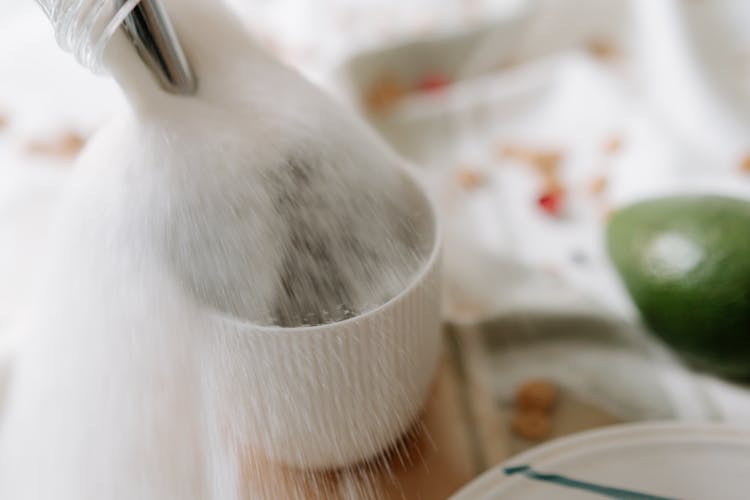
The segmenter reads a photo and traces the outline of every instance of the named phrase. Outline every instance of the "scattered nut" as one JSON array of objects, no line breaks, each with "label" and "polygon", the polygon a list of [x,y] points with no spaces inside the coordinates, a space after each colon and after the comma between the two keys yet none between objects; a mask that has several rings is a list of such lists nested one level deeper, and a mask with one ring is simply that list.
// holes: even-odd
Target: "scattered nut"
[{"label": "scattered nut", "polygon": [[592,39],[586,45],[586,49],[591,56],[602,61],[610,61],[618,59],[622,56],[622,50],[609,40],[601,39]]},{"label": "scattered nut", "polygon": [[566,190],[559,173],[561,163],[564,159],[563,153],[557,150],[543,149],[534,149],[512,145],[505,145],[499,149],[500,158],[511,159],[526,163],[530,166],[542,177],[543,191],[537,199],[537,205],[547,214],[555,216],[561,215],[564,210]]},{"label": "scattered nut", "polygon": [[604,176],[598,176],[592,180],[591,185],[590,183],[589,189],[590,193],[595,195],[599,195],[605,192],[608,186],[608,179]]},{"label": "scattered nut", "polygon": [[6,127],[8,125],[9,121],[8,117],[6,115],[0,114],[0,129],[2,129]]},{"label": "scattered nut", "polygon": [[562,152],[557,151],[538,151],[532,159],[532,162],[534,166],[544,173],[555,172],[558,170],[563,158]]},{"label": "scattered nut", "polygon": [[550,416],[540,411],[520,411],[514,417],[512,423],[512,430],[520,437],[532,441],[540,441],[550,437],[552,430],[552,420]]},{"label": "scattered nut", "polygon": [[369,110],[373,112],[382,112],[392,107],[400,101],[403,97],[407,95],[408,89],[399,80],[392,76],[386,75],[373,85],[366,97],[366,105]]},{"label": "scattered nut", "polygon": [[622,138],[618,136],[612,136],[606,141],[605,141],[603,149],[607,154],[614,154],[618,153],[622,149],[624,142]]},{"label": "scattered nut", "polygon": [[554,171],[558,169],[563,159],[561,151],[534,149],[518,146],[505,145],[500,150],[500,155],[502,158],[511,159],[527,163],[544,173]]},{"label": "scattered nut", "polygon": [[456,177],[459,184],[464,188],[468,190],[473,190],[486,184],[487,180],[486,176],[481,172],[471,167],[462,167],[456,171]]},{"label": "scattered nut", "polygon": [[85,139],[80,135],[74,132],[67,132],[58,137],[48,141],[36,141],[28,145],[27,149],[30,153],[35,154],[59,157],[64,158],[73,158],[78,154],[85,144]]},{"label": "scattered nut", "polygon": [[741,162],[740,167],[740,171],[747,174],[750,174],[750,154],[746,155]]},{"label": "scattered nut", "polygon": [[558,394],[558,389],[552,382],[542,379],[528,380],[517,388],[515,401],[518,409],[524,411],[534,410],[548,413],[553,410],[557,402]]},{"label": "scattered nut", "polygon": [[555,150],[551,150],[533,149],[516,146],[505,146],[500,149],[500,157],[507,159],[511,159],[529,164],[533,168],[548,181],[552,180],[559,182],[558,172],[564,157],[562,152]]}]

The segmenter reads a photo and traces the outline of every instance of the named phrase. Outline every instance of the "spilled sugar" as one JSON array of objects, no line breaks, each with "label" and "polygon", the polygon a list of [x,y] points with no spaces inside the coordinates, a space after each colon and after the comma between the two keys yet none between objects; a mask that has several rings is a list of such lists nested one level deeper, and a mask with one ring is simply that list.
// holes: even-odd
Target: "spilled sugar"
[{"label": "spilled sugar", "polygon": [[216,314],[259,325],[295,326],[335,322],[372,309],[404,290],[427,259],[434,236],[429,207],[398,161],[365,127],[292,72],[262,54],[219,4],[182,0],[170,11],[201,83],[198,95],[188,98],[163,94],[121,33],[114,35],[105,60],[133,105],[94,138],[80,158],[58,217],[49,257],[39,273],[37,293],[18,329],[21,335],[0,427],[0,498],[18,500],[176,500],[309,497],[313,491],[326,498],[380,498],[378,475],[388,476],[388,459],[348,466],[334,473],[294,472],[265,462],[253,449],[253,436],[273,433],[257,424],[273,420],[260,401],[244,406],[241,379],[263,384],[264,367],[243,364],[229,338],[216,328]]}]

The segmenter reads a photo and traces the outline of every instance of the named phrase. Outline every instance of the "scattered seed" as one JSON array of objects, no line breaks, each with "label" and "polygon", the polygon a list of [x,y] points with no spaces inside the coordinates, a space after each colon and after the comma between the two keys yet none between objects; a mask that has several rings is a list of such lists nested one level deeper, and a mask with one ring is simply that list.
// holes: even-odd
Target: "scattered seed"
[{"label": "scattered seed", "polygon": [[540,441],[550,437],[552,430],[552,418],[547,414],[540,411],[530,410],[532,411],[520,411],[515,414],[512,421],[512,430],[520,437],[532,441]]},{"label": "scattered seed", "polygon": [[70,159],[75,157],[81,150],[85,144],[85,140],[80,134],[73,132],[67,132],[57,137],[47,141],[36,141],[29,144],[27,148],[28,152],[32,154],[51,156]]},{"label": "scattered seed", "polygon": [[561,191],[547,191],[538,198],[537,203],[540,208],[548,215],[557,217],[562,214],[564,207],[564,193]]}]

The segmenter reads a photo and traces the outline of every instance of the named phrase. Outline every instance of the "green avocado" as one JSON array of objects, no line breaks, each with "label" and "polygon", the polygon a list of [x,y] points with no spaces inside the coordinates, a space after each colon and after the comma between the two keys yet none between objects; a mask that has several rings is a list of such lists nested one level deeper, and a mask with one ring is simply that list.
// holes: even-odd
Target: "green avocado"
[{"label": "green avocado", "polygon": [[653,332],[698,367],[734,377],[750,377],[750,202],[721,196],[679,196],[640,202],[616,212],[609,222],[607,240],[609,254],[641,315]]}]

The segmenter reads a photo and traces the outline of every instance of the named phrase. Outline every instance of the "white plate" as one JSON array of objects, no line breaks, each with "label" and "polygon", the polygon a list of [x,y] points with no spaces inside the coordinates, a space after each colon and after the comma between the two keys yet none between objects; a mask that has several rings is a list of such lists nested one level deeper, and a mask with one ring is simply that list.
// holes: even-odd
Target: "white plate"
[{"label": "white plate", "polygon": [[[607,498],[641,500],[653,499],[708,500],[721,500],[746,499],[750,497],[750,427],[737,427],[715,424],[662,423],[621,426],[582,434],[556,441],[516,457],[510,462],[488,472],[454,496],[452,500],[479,500],[502,499],[525,500],[579,500]],[[589,483],[581,489],[527,477],[524,473],[510,474],[509,468],[528,466],[537,473],[561,476],[565,479]],[[595,493],[590,490],[591,485],[610,489],[609,493]],[[625,492],[617,493],[617,489],[633,492],[629,497]]]}]

